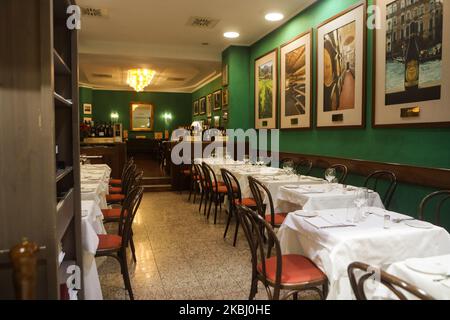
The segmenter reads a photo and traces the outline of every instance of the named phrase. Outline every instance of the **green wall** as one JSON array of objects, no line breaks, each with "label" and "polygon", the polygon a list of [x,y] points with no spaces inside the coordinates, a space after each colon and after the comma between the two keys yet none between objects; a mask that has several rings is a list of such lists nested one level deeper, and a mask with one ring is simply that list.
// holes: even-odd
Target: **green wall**
[{"label": "green wall", "polygon": [[[191,110],[191,94],[187,93],[165,93],[143,92],[138,93],[133,91],[92,90],[88,88],[80,88],[80,119],[83,119],[82,108],[83,103],[92,103],[93,107],[93,113],[92,117],[95,123],[104,122],[109,122],[111,112],[119,112],[119,122],[123,124],[125,130],[130,130],[130,102],[148,102],[153,104],[155,108],[155,116],[154,131],[159,132],[170,131],[180,126],[185,126],[190,124],[192,119]],[[129,137],[131,138],[137,135],[144,135],[148,137],[153,137],[153,132],[149,133],[135,132],[129,131]],[[165,121],[163,117],[165,113],[172,113],[172,120]]]},{"label": "green wall", "polygon": [[[193,115],[194,110],[193,109],[193,105],[194,101],[199,100],[199,99],[215,92],[218,90],[222,89],[222,77],[220,77],[208,83],[194,92],[192,93],[191,114]],[[202,120],[206,122],[207,118],[206,114],[202,115],[199,115],[193,116],[193,120],[197,120],[201,121]],[[220,110],[215,110],[217,111],[212,110],[212,122],[214,116],[218,116],[222,117],[222,109]]]},{"label": "green wall", "polygon": [[[320,129],[314,128],[308,131],[286,130],[280,130],[280,151],[359,159],[406,164],[427,167],[450,168],[450,128],[432,129],[375,129],[371,128],[372,114],[372,84],[373,57],[372,50],[373,33],[369,30],[368,34],[367,57],[367,64],[366,129]],[[232,46],[223,53],[224,58],[230,65],[230,78],[234,77],[233,72],[237,72],[236,83],[242,83],[243,88],[248,82],[248,91],[242,90],[237,86],[230,89],[230,100],[239,104],[230,111],[230,128],[254,128],[254,84],[253,80],[254,66],[254,59],[280,46],[305,31],[314,28],[313,65],[316,65],[315,50],[316,42],[315,38],[317,25],[359,1],[355,0],[321,0],[296,16],[282,26],[249,47],[248,66],[248,72],[246,76],[238,70],[245,70],[245,55],[236,58],[236,54],[230,54],[235,50]],[[433,190],[417,186],[400,184],[392,204],[392,209],[411,214],[415,214],[419,203],[423,196]],[[362,184],[362,177],[351,176],[348,183]],[[313,89],[316,82],[316,74],[313,78]],[[313,102],[313,115],[316,107]],[[313,92],[313,101],[315,101],[315,92]]]}]

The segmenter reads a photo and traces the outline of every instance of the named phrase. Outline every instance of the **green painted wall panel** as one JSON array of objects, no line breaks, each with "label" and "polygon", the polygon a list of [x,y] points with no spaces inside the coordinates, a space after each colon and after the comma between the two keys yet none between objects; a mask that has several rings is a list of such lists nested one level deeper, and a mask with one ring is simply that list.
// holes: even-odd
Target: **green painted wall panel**
[{"label": "green painted wall panel", "polygon": [[[193,115],[193,106],[193,102],[200,99],[200,98],[205,97],[209,94],[211,94],[218,90],[222,89],[222,77],[220,77],[208,83],[194,92],[192,93],[191,104],[191,114]],[[207,116],[205,113],[204,115],[200,115],[194,116],[193,117],[193,120],[205,121],[207,120]],[[212,110],[212,116],[222,116],[222,110],[215,110],[217,111]]]},{"label": "green painted wall panel", "polygon": [[[80,113],[82,113],[82,103],[92,103],[93,107],[93,113],[92,117],[95,122],[109,122],[111,112],[119,112],[119,122],[123,124],[125,130],[129,130],[130,126],[130,102],[145,102],[152,103],[155,108],[155,118],[154,131],[162,132],[166,129],[170,131],[179,126],[189,125],[192,119],[191,110],[191,94],[185,93],[165,93],[143,92],[138,93],[133,91],[94,90],[93,90],[86,88],[80,88]],[[130,132],[128,136],[144,135],[148,137],[153,137],[153,133]],[[166,122],[163,118],[163,113],[172,113],[172,119]]]}]

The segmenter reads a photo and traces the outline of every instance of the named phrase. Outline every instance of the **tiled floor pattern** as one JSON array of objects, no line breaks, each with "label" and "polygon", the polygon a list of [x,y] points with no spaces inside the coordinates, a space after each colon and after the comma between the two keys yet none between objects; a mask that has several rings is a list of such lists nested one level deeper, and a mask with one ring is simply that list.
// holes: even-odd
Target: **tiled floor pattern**
[{"label": "tiled floor pattern", "polygon": [[[137,257],[137,263],[129,262],[132,285],[135,299],[177,299],[195,300],[248,299],[251,275],[250,253],[244,234],[240,231],[237,247],[232,247],[232,233],[230,231],[227,239],[223,240],[226,212],[222,213],[215,226],[211,217],[209,222],[198,211],[198,204],[188,203],[186,192],[182,195],[172,192],[145,193],[133,226]],[[98,268],[104,299],[129,299],[125,290],[119,266],[116,260],[109,258]],[[256,299],[267,299],[264,288],[260,288]]]}]

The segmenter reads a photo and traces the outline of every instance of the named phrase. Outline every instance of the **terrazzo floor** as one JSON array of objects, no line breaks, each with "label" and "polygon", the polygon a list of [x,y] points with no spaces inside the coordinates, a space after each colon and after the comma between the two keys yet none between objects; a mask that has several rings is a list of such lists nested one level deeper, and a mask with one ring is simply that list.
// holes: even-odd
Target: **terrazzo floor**
[{"label": "terrazzo floor", "polygon": [[[211,218],[209,223],[202,214],[198,212],[198,205],[187,201],[188,194],[171,192],[160,193],[145,193],[133,225],[134,239],[136,247],[137,263],[131,261],[131,254],[128,255],[131,281],[135,299],[154,300],[174,299],[179,300],[244,300],[249,298],[251,273],[250,253],[243,231],[239,233],[237,247],[232,247],[232,236],[234,225],[224,241],[223,236],[227,214],[224,212],[220,214],[216,226]],[[104,300],[129,299],[125,290],[118,262],[112,258],[108,258],[98,267]],[[268,299],[265,290],[260,286],[256,299]],[[109,233],[114,232],[112,224],[108,228]],[[308,296],[301,295],[305,298],[315,298]]]}]

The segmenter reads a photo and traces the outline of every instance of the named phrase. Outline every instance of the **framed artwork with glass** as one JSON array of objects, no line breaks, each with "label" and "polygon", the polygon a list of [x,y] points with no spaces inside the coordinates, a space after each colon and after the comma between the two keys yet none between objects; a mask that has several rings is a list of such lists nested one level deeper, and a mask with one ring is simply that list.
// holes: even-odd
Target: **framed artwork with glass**
[{"label": "framed artwork with glass", "polygon": [[202,115],[206,114],[206,97],[202,97],[201,99],[200,97],[199,104],[199,114]]},{"label": "framed artwork with glass", "polygon": [[199,114],[199,102],[197,99],[195,102],[194,100],[193,107],[193,115],[195,116]]},{"label": "framed artwork with glass", "polygon": [[309,31],[304,33],[287,43],[281,46],[281,83],[280,81],[281,103],[280,105],[281,113],[280,125],[281,129],[306,129],[311,128],[312,119],[311,104],[312,72],[312,56],[311,52],[312,40],[312,32]]},{"label": "framed artwork with glass", "polygon": [[317,29],[317,98],[316,119],[318,128],[365,127],[365,57],[366,35],[366,2],[363,1],[338,14],[319,25]]},{"label": "framed artwork with glass", "polygon": [[450,125],[450,72],[442,72],[450,69],[450,42],[442,40],[450,38],[450,2],[441,0],[417,0],[413,1],[391,0],[381,1],[375,1],[381,13],[380,29],[375,30],[375,56],[374,60],[375,70],[375,85],[373,107],[373,127],[423,127],[446,126]]},{"label": "framed artwork with glass", "polygon": [[155,112],[153,104],[138,102],[132,102],[130,105],[130,131],[153,131],[154,127],[154,112]]},{"label": "framed artwork with glass", "polygon": [[277,80],[277,65],[278,49],[275,49],[255,60],[254,76],[255,90],[254,94],[255,96],[255,129],[273,129],[277,127]]}]

